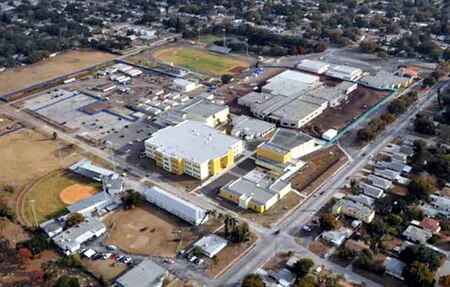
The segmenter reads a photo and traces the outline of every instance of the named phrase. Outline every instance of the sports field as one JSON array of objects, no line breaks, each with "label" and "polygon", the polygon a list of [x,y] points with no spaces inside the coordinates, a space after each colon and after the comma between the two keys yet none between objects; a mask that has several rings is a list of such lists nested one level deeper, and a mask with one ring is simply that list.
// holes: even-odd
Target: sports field
[{"label": "sports field", "polygon": [[[34,201],[34,208],[37,221],[41,222],[63,211],[67,205],[88,197],[93,195],[97,190],[95,186],[83,181],[77,177],[76,177],[62,170],[61,171],[48,175],[31,187],[29,191],[25,195],[23,201],[23,208],[22,208],[24,217],[28,223],[34,223],[31,201]],[[82,191],[82,193],[78,195],[74,194],[74,192]]]},{"label": "sports field", "polygon": [[234,74],[249,67],[249,62],[232,57],[212,53],[188,47],[173,47],[158,50],[153,53],[154,58],[161,61],[190,69],[190,70],[212,75]]},{"label": "sports field", "polygon": [[98,51],[68,51],[51,58],[46,59],[37,63],[25,66],[8,69],[0,74],[0,95],[34,85],[68,73],[72,72],[115,58],[115,55]]}]

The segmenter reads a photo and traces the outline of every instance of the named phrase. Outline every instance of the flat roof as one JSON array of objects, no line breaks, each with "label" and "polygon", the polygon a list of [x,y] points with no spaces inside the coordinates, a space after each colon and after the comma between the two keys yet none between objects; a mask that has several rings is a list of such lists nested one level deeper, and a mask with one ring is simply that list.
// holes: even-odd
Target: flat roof
[{"label": "flat roof", "polygon": [[272,138],[267,142],[261,145],[263,148],[273,150],[278,152],[282,151],[283,152],[288,152],[294,148],[315,139],[310,136],[299,131],[282,128],[278,128]]},{"label": "flat roof", "polygon": [[330,64],[325,62],[316,60],[305,59],[301,61],[297,66],[298,69],[311,70],[319,70],[330,67]]},{"label": "flat roof", "polygon": [[204,162],[216,158],[224,156],[227,153],[231,146],[241,141],[241,140],[235,138],[224,134],[220,131],[207,126],[201,122],[190,120],[186,120],[178,124],[162,129],[154,133],[150,138],[145,141],[145,144],[149,144],[155,146],[157,151],[164,153],[162,154],[170,155],[176,158],[183,158],[199,162]]},{"label": "flat roof", "polygon": [[321,108],[319,105],[307,102],[300,99],[295,99],[275,111],[271,115],[271,117],[288,120],[288,121],[297,122],[306,117],[315,111]]},{"label": "flat roof", "polygon": [[264,205],[272,198],[277,196],[277,194],[269,192],[268,190],[259,186],[256,183],[242,177],[231,182],[224,186],[225,190],[234,194],[238,196],[244,195],[248,195],[252,196],[252,200],[259,204]]},{"label": "flat roof", "polygon": [[270,130],[275,128],[275,124],[271,123],[261,120],[253,118],[243,115],[241,115],[234,119],[232,125],[232,129],[231,134],[235,134],[239,132],[241,132],[247,135],[254,135],[262,134]]},{"label": "flat roof", "polygon": [[363,71],[360,69],[355,67],[344,65],[335,65],[337,66],[332,66],[329,72],[336,73],[351,74],[356,73],[360,73]]},{"label": "flat roof", "polygon": [[54,243],[59,247],[64,250],[73,248],[81,244],[87,240],[93,237],[95,233],[105,227],[101,221],[96,217],[89,217],[82,222],[73,227],[66,230],[53,237]]},{"label": "flat roof", "polygon": [[183,107],[181,111],[188,114],[195,114],[200,115],[205,118],[212,116],[222,111],[227,110],[229,110],[227,106],[217,104],[207,100],[199,100],[201,101],[196,101]]},{"label": "flat roof", "polygon": [[372,75],[368,75],[363,77],[358,81],[360,82],[367,85],[375,87],[388,87],[402,84],[411,80],[410,78],[399,76],[392,73],[387,72],[387,71],[382,70],[377,73],[378,74]]},{"label": "flat roof", "polygon": [[214,255],[218,253],[224,248],[227,246],[228,242],[227,240],[215,234],[210,234],[201,238],[201,239],[194,243],[194,246],[200,247],[209,257],[213,257]]},{"label": "flat roof", "polygon": [[287,70],[273,77],[266,82],[270,83],[279,81],[280,82],[284,81],[289,80],[296,82],[308,84],[311,84],[319,81],[320,78],[318,76],[312,75],[297,71],[289,70]]},{"label": "flat roof", "polygon": [[124,287],[133,287],[137,286],[148,287],[152,287],[161,281],[166,274],[167,270],[151,260],[146,259],[134,267],[116,280],[117,283]]}]

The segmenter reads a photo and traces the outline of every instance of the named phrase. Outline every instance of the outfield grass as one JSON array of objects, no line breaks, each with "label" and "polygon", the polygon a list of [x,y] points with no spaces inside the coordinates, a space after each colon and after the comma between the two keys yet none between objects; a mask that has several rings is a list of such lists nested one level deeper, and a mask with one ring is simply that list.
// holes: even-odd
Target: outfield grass
[{"label": "outfield grass", "polygon": [[168,63],[172,63],[178,66],[186,67],[188,69],[202,73],[213,75],[234,74],[232,70],[241,67],[247,67],[250,65],[246,61],[240,60],[226,56],[219,55],[188,47],[182,47],[180,48],[170,48],[158,50],[154,53],[154,57],[159,60]]},{"label": "outfield grass", "polygon": [[38,223],[46,220],[62,212],[67,205],[61,201],[60,196],[61,191],[70,186],[76,184],[92,184],[90,183],[84,182],[78,178],[64,171],[60,171],[36,183],[28,193],[24,196],[23,205],[23,215],[29,223],[34,223],[33,214],[29,200],[34,200],[34,207]]}]

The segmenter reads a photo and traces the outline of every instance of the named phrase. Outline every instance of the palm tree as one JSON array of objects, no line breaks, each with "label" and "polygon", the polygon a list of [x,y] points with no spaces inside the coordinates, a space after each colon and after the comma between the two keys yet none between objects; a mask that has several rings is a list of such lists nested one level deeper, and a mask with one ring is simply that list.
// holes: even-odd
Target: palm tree
[{"label": "palm tree", "polygon": [[229,235],[231,230],[233,230],[236,226],[237,221],[236,220],[232,215],[228,214],[227,214],[223,216],[224,220],[225,230],[225,235],[227,236]]}]

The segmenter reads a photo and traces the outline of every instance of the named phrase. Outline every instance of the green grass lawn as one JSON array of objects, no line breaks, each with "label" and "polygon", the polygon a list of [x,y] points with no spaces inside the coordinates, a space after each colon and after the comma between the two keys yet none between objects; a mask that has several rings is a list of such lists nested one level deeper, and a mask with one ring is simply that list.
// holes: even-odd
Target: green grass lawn
[{"label": "green grass lawn", "polygon": [[200,50],[183,46],[182,48],[170,48],[158,50],[154,53],[154,57],[159,60],[168,63],[172,63],[178,66],[182,66],[194,71],[207,74],[214,75],[233,74],[233,68],[243,67],[247,67],[250,65],[245,61]]},{"label": "green grass lawn", "polygon": [[203,34],[199,36],[199,39],[200,41],[205,43],[210,44],[214,43],[215,41],[222,40],[223,38],[216,35],[208,34]]},{"label": "green grass lawn", "polygon": [[40,181],[25,195],[23,203],[23,210],[24,216],[30,224],[34,224],[33,216],[29,200],[31,199],[35,200],[34,207],[38,223],[42,222],[59,214],[65,209],[66,205],[61,201],[60,196],[61,191],[70,186],[76,184],[92,184],[96,187],[99,187],[98,184],[86,182],[64,171],[61,171],[48,178],[46,178]]}]

